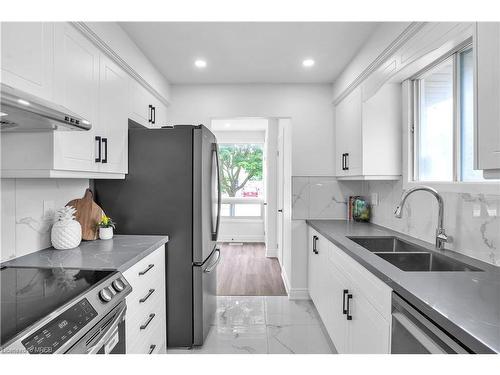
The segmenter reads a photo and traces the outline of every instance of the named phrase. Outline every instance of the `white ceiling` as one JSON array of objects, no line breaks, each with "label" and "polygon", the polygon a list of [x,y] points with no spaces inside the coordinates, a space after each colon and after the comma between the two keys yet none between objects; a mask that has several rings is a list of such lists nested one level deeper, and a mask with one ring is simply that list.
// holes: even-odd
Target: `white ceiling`
[{"label": "white ceiling", "polygon": [[[378,23],[370,22],[240,22],[235,23],[219,22],[125,22],[120,24],[129,35],[169,82],[176,84],[200,83],[332,83],[373,31]],[[206,60],[208,66],[204,69],[194,68],[194,61],[199,58]],[[307,58],[315,59],[315,65],[307,69],[302,66],[302,61]]]}]

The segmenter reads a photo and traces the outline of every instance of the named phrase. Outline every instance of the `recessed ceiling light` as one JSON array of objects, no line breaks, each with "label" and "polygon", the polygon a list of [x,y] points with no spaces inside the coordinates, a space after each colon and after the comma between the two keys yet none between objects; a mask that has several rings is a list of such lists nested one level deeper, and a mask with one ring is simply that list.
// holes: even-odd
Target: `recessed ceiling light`
[{"label": "recessed ceiling light", "polygon": [[205,60],[199,59],[195,61],[194,64],[197,68],[205,68],[207,66],[207,62]]},{"label": "recessed ceiling light", "polygon": [[23,99],[19,99],[16,101],[20,104],[27,106],[31,105],[30,104],[29,102]]},{"label": "recessed ceiling light", "polygon": [[314,66],[315,62],[313,59],[305,59],[304,61],[303,59],[302,65],[305,67],[310,67]]}]

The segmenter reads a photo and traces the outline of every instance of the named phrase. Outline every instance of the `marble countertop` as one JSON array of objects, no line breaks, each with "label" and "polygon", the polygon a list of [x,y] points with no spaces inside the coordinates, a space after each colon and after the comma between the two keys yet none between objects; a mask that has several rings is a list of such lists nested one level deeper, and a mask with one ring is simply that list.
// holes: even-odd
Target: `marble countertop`
[{"label": "marble countertop", "polygon": [[77,248],[66,250],[57,250],[53,248],[47,248],[6,262],[2,264],[3,266],[26,267],[40,267],[44,268],[55,267],[73,268],[97,270],[115,270],[124,271],[169,241],[168,236],[136,235],[115,235],[113,239],[107,240],[83,241]]},{"label": "marble countertop", "polygon": [[475,352],[482,353],[500,353],[500,268],[454,252],[446,250],[441,253],[484,270],[484,272],[405,272],[396,267],[352,241],[346,236],[397,236],[433,251],[433,245],[403,234],[374,224],[349,222],[344,220],[307,220],[308,224],[386,283],[395,291],[414,305],[422,312]]}]

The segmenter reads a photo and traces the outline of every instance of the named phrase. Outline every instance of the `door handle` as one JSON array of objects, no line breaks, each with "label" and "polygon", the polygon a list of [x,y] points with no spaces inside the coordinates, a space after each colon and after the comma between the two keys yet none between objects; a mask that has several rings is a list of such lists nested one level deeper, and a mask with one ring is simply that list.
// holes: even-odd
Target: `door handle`
[{"label": "door handle", "polygon": [[353,295],[351,294],[347,294],[347,308],[346,310],[347,320],[352,320],[352,316],[350,312],[350,302],[353,298]]},{"label": "door handle", "polygon": [[319,253],[317,247],[317,242],[319,239],[320,238],[315,235],[313,237],[313,252],[314,254],[318,254]]},{"label": "door handle", "polygon": [[346,302],[346,296],[348,293],[348,289],[344,289],[343,291],[342,306],[342,310],[344,315],[348,314],[347,313]]},{"label": "door handle", "polygon": [[150,315],[149,313],[149,316],[147,320],[144,324],[140,326],[140,330],[142,330],[146,329],[153,319],[155,317],[155,313],[151,313]]},{"label": "door handle", "polygon": [[152,110],[153,106],[151,105],[149,105],[148,108],[148,122],[151,123],[152,123]]},{"label": "door handle", "polygon": [[107,163],[108,155],[108,139],[106,138],[102,138],[102,143],[104,147],[104,157],[102,159],[102,163]]},{"label": "door handle", "polygon": [[95,140],[97,143],[98,156],[95,158],[95,162],[97,163],[101,162],[101,150],[102,144],[101,137],[99,136],[95,136]]},{"label": "door handle", "polygon": [[142,298],[138,301],[141,303],[142,303],[146,302],[149,298],[155,291],[155,289],[149,289],[148,293]]}]

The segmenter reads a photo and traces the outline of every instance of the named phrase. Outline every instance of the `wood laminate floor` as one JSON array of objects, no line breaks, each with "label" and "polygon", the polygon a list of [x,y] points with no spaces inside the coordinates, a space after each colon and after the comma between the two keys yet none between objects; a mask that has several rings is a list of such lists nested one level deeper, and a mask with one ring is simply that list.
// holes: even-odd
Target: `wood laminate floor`
[{"label": "wood laminate floor", "polygon": [[281,276],[281,269],[277,258],[266,258],[265,253],[265,244],[261,243],[248,243],[233,245],[225,243],[221,247],[221,254],[222,258],[217,270],[217,294],[220,296],[282,296],[287,295]]}]

